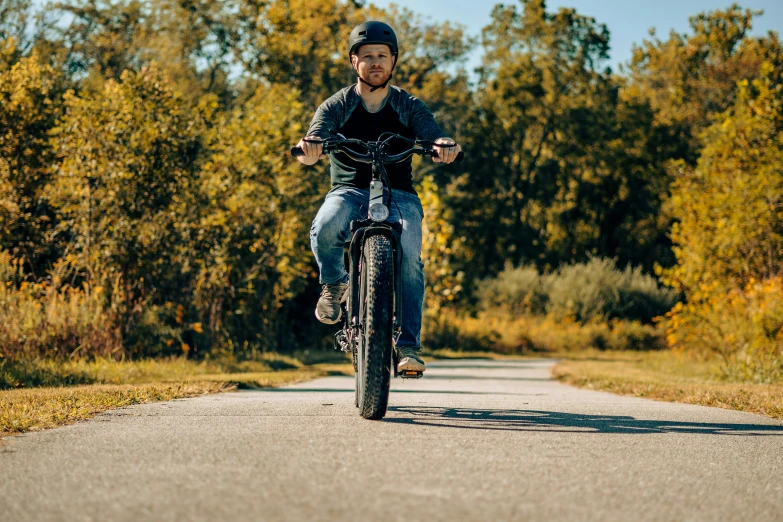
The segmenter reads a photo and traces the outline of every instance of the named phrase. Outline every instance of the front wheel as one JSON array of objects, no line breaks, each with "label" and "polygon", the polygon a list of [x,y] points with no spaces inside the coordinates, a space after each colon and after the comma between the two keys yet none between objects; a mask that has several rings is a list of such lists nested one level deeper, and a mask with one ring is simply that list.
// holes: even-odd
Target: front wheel
[{"label": "front wheel", "polygon": [[364,244],[360,284],[360,317],[363,321],[363,327],[359,341],[357,359],[358,367],[357,378],[358,404],[361,416],[368,419],[381,419],[387,411],[390,382],[392,350],[394,267],[392,244],[388,236],[374,235],[366,239]]}]

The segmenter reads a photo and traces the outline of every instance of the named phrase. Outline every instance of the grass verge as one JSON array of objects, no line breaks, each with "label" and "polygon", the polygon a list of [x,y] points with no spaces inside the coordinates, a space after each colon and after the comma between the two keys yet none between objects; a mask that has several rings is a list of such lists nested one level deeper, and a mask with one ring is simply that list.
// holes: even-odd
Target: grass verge
[{"label": "grass verge", "polygon": [[600,358],[581,356],[559,362],[553,369],[553,376],[561,381],[578,387],[658,400],[724,408],[762,414],[783,420],[783,384],[762,384],[742,382],[727,382],[718,380],[714,364],[693,361],[670,351],[648,353],[630,352],[603,352]]},{"label": "grass verge", "polygon": [[56,363],[52,361],[25,361],[23,367],[7,364],[2,368],[6,381],[34,387],[0,390],[0,438],[9,435],[55,427],[90,418],[104,411],[125,406],[235,390],[273,387],[296,383],[327,375],[352,374],[350,363],[326,363],[305,365],[293,359],[282,359],[276,356],[267,361],[229,362],[194,362],[183,359],[128,361],[95,360],[90,362],[78,361]]},{"label": "grass verge", "polygon": [[157,401],[163,401],[235,389],[235,385],[219,382],[198,381],[189,383],[153,383],[138,385],[92,385],[57,388],[43,388],[8,390],[0,392],[0,436],[55,427],[90,418],[102,412],[120,407]]}]

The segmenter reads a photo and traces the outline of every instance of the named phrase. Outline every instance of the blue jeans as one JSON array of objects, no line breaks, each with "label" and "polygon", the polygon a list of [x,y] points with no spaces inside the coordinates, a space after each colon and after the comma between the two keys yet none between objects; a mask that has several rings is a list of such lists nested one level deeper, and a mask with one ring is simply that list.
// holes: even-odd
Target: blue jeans
[{"label": "blue jeans", "polygon": [[[348,282],[348,275],[345,269],[343,255],[345,243],[350,240],[350,221],[367,219],[369,196],[369,189],[359,189],[348,187],[335,187],[327,195],[313,222],[311,230],[311,247],[320,270],[320,284],[335,284]],[[401,333],[396,346],[419,346],[423,307],[424,289],[423,264],[421,260],[422,230],[423,211],[418,195],[398,190],[392,190],[392,200],[388,222],[402,222],[403,228],[400,241],[403,249],[402,284],[403,284]]]}]

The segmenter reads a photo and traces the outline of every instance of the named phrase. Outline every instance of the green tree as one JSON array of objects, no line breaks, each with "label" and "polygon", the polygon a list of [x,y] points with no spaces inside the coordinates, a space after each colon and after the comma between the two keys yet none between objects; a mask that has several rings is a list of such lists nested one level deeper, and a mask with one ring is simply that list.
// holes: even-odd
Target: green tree
[{"label": "green tree", "polygon": [[0,0],[0,41],[12,39],[16,42],[16,46],[15,50],[21,54],[26,51],[30,43],[26,34],[27,26],[30,18],[31,6],[30,0]]},{"label": "green tree", "polygon": [[190,102],[194,103],[207,93],[216,94],[222,107],[229,107],[235,98],[235,88],[229,78],[234,61],[233,55],[239,38],[236,22],[235,2],[227,0],[206,0],[202,1],[184,0],[152,0],[150,4],[150,15],[145,24],[144,32],[140,39],[144,50],[140,54],[143,62],[155,61],[165,65],[167,72],[172,78],[177,89],[188,97]]},{"label": "green tree", "polygon": [[652,269],[652,262],[665,248],[665,228],[656,218],[667,182],[655,138],[648,129],[654,114],[646,105],[627,101],[620,96],[622,83],[601,65],[607,56],[609,37],[606,27],[567,8],[551,14],[542,0],[527,0],[519,6],[496,6],[482,37],[485,53],[480,84],[474,98],[475,102],[464,122],[465,147],[469,152],[463,175],[454,179],[447,203],[454,208],[455,230],[466,239],[461,262],[454,263],[473,280],[497,273],[509,259],[514,264],[536,263],[542,269],[565,262],[586,260],[590,255],[618,258],[621,264],[631,263]]},{"label": "green tree", "polygon": [[671,137],[676,157],[683,159],[694,165],[700,149],[699,134],[712,123],[713,116],[728,109],[734,103],[737,81],[756,78],[762,62],[771,62],[778,72],[783,64],[783,54],[777,34],[773,33],[760,37],[750,37],[754,17],[762,15],[761,11],[743,10],[738,4],[733,4],[727,9],[703,13],[690,17],[691,35],[670,32],[668,40],[661,40],[651,31],[652,38],[635,47],[628,68],[630,80],[628,95],[648,101],[655,112],[655,124]]},{"label": "green tree", "polygon": [[49,8],[57,20],[71,20],[66,27],[52,21],[44,23],[37,37],[37,45],[47,50],[57,64],[65,70],[67,75],[79,81],[81,89],[100,91],[108,78],[118,81],[126,70],[139,71],[153,62],[164,68],[176,87],[193,106],[206,93],[215,93],[224,105],[229,105],[233,94],[228,79],[235,44],[238,37],[235,28],[235,13],[229,0],[210,0],[199,2],[172,0],[124,0],[117,2],[106,0],[79,0],[75,2],[52,4]]}]

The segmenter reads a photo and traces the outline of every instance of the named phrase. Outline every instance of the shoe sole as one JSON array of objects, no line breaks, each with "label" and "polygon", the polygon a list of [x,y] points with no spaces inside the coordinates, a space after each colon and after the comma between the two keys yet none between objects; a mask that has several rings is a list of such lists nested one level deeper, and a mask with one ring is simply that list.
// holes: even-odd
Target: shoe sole
[{"label": "shoe sole", "polygon": [[340,309],[340,312],[338,316],[335,320],[331,321],[327,318],[323,318],[318,315],[318,311],[316,309],[315,311],[315,315],[318,321],[324,324],[329,324],[329,325],[338,323],[341,319],[342,315],[342,309]]},{"label": "shoe sole", "polygon": [[425,366],[414,359],[407,357],[398,363],[397,370],[399,372],[407,371],[420,372],[425,372]]}]

